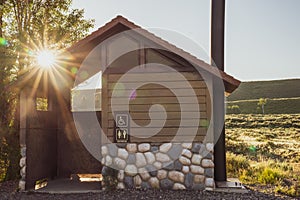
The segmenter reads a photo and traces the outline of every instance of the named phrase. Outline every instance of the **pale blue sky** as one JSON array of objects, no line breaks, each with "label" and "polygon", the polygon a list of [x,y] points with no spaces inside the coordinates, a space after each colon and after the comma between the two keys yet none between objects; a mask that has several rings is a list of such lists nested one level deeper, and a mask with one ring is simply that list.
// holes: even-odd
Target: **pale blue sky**
[{"label": "pale blue sky", "polygon": [[[226,24],[225,71],[230,74],[243,81],[256,80],[265,80],[295,78],[300,78],[300,0],[226,0]],[[186,1],[178,0],[153,0],[149,1],[141,0],[73,0],[73,8],[85,8],[85,18],[91,18],[96,20],[95,29],[99,28],[116,16],[121,15],[125,17],[144,28],[149,29],[169,41],[195,54],[199,58],[207,61],[208,59],[203,53],[197,51],[193,45],[185,46],[183,41],[177,41],[167,35],[161,35],[157,30],[151,30],[151,28],[157,28],[171,30],[179,33],[195,42],[209,53],[210,35],[210,0],[190,0]]]}]

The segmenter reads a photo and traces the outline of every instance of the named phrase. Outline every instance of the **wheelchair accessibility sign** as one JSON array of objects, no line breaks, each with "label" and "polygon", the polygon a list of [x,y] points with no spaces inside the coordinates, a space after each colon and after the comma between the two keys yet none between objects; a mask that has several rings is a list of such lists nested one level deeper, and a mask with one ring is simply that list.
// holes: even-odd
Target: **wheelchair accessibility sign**
[{"label": "wheelchair accessibility sign", "polygon": [[116,121],[117,127],[128,127],[128,114],[116,114]]},{"label": "wheelchair accessibility sign", "polygon": [[129,123],[130,121],[129,114],[124,112],[117,112],[119,113],[115,113],[115,136],[116,142],[128,142],[129,140],[129,134],[130,128]]}]

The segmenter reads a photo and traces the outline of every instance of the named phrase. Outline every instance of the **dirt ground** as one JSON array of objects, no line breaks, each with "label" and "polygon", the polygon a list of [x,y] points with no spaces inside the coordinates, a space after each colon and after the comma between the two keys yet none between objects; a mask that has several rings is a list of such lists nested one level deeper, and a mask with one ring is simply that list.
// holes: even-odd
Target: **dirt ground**
[{"label": "dirt ground", "polygon": [[31,192],[17,192],[17,181],[8,181],[0,184],[0,199],[10,200],[17,199],[22,199],[28,200],[41,199],[46,200],[51,199],[62,200],[81,199],[79,200],[88,199],[103,199],[107,200],[114,199],[131,199],[129,200],[138,199],[173,199],[171,200],[180,199],[188,199],[186,200],[195,199],[214,199],[230,200],[234,199],[239,200],[245,199],[247,200],[266,199],[270,200],[281,199],[294,199],[287,197],[279,197],[272,194],[266,194],[251,190],[247,194],[231,193],[210,192],[206,191],[192,191],[186,190],[182,191],[162,190],[129,190],[107,191],[102,191],[94,193],[74,194],[50,194]]}]

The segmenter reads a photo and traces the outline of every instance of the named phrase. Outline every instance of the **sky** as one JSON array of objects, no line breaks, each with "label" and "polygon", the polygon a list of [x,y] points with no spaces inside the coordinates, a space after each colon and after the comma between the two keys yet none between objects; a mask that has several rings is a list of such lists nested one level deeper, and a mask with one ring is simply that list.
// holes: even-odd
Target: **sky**
[{"label": "sky", "polygon": [[[269,80],[281,79],[300,78],[300,0],[226,0],[225,39],[225,72],[242,81]],[[181,48],[185,49],[199,58],[209,63],[210,41],[210,0],[190,0],[186,1],[178,0],[152,0],[150,1],[140,0],[73,0],[73,8],[85,9],[85,18],[90,19],[95,19],[95,27],[92,31],[96,30],[118,15],[121,15],[136,24],[150,31]]]}]

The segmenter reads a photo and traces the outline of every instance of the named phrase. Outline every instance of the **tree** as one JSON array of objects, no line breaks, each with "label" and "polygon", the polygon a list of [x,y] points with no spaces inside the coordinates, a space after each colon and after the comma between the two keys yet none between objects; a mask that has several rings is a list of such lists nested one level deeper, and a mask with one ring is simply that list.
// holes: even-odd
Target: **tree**
[{"label": "tree", "polygon": [[17,152],[12,150],[13,148],[17,147],[17,140],[15,139],[17,136],[14,131],[11,123],[14,115],[13,108],[13,103],[12,103],[15,99],[15,94],[8,90],[7,91],[7,86],[11,80],[11,73],[13,66],[13,62],[16,58],[12,51],[12,47],[5,38],[6,38],[5,30],[7,29],[7,24],[5,18],[9,12],[9,7],[6,0],[0,0],[0,52],[1,56],[0,69],[0,149],[1,147],[0,156],[0,180],[5,179],[13,176],[6,172],[13,171],[11,166],[16,166],[18,162],[17,160],[18,156]]},{"label": "tree", "polygon": [[13,22],[10,28],[14,38],[17,38],[16,42],[19,60],[19,69],[23,69],[31,65],[28,62],[28,52],[33,52],[38,49],[46,48],[57,49],[55,50],[66,48],[76,41],[84,37],[93,26],[95,20],[84,20],[84,10],[74,9],[70,9],[73,0],[7,0],[12,9],[11,15],[12,17],[8,20]]},{"label": "tree", "polygon": [[237,105],[231,105],[233,106],[228,106],[227,109],[227,113],[230,114],[240,114],[241,112],[240,107]]},{"label": "tree", "polygon": [[43,49],[49,49],[58,50],[66,48],[82,38],[88,33],[89,29],[93,27],[94,20],[88,20],[84,19],[84,11],[79,9],[71,9],[72,0],[0,0],[0,49],[1,53],[0,72],[0,146],[1,150],[0,154],[0,168],[6,167],[6,179],[10,179],[17,178],[19,146],[18,137],[18,123],[16,123],[19,114],[14,115],[18,110],[18,94],[13,93],[7,89],[7,85],[11,82],[17,79],[19,75],[27,72],[31,67],[33,58],[31,53]]},{"label": "tree", "polygon": [[257,105],[261,107],[262,113],[265,114],[265,109],[264,108],[267,102],[267,99],[263,98],[260,98]]}]

